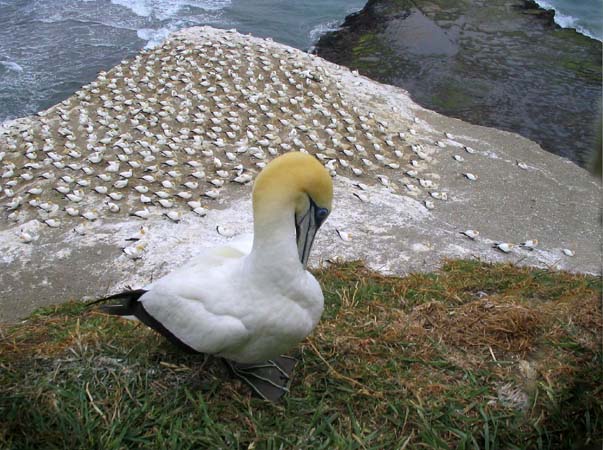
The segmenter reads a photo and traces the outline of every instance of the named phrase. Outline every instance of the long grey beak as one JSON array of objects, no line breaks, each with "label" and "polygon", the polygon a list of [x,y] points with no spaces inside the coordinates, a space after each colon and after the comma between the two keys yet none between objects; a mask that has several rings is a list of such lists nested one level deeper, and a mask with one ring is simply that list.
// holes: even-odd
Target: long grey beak
[{"label": "long grey beak", "polygon": [[295,219],[296,227],[296,238],[300,260],[303,266],[306,267],[315,236],[318,230],[327,217],[330,212],[325,208],[319,208],[310,198],[310,205],[307,211],[301,216],[296,215]]}]

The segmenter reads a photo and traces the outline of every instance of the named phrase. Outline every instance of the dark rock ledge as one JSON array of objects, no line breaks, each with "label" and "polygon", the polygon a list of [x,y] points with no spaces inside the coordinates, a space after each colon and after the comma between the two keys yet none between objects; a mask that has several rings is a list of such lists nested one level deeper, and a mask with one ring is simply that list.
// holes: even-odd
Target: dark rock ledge
[{"label": "dark rock ledge", "polygon": [[602,44],[570,29],[561,29],[554,22],[554,11],[541,9],[532,0],[469,0],[452,2],[448,0],[369,0],[361,11],[347,17],[340,30],[324,35],[316,45],[315,53],[335,63],[347,66],[378,81],[402,87],[422,106],[472,123],[516,132],[538,143],[546,150],[569,159],[582,166],[587,163],[596,140],[596,129],[600,124]]}]

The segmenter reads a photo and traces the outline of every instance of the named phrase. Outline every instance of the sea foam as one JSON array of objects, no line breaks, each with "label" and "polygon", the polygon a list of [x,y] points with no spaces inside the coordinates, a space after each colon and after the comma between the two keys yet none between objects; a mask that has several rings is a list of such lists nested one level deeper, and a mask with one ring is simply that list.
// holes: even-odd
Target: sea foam
[{"label": "sea foam", "polygon": [[111,0],[111,3],[125,7],[129,9],[135,14],[142,17],[152,17],[161,20],[171,19],[177,17],[181,9],[188,7],[193,8],[199,8],[208,11],[215,11],[220,10],[230,5],[230,0],[138,0]]},{"label": "sea foam", "polygon": [[176,30],[176,28],[172,29],[168,28],[163,28],[155,29],[147,28],[137,29],[137,36],[141,39],[147,41],[145,48],[148,49],[153,48],[161,44],[161,43],[171,32]]},{"label": "sea foam", "polygon": [[312,42],[316,42],[322,35],[328,32],[335,31],[338,29],[341,22],[341,20],[332,20],[326,23],[322,23],[316,26],[310,31],[309,35]]},{"label": "sea foam", "polygon": [[12,61],[0,61],[0,65],[4,66],[5,67],[9,70],[16,72],[20,72],[19,73],[24,71],[23,67],[16,63]]},{"label": "sea foam", "polygon": [[[603,42],[603,31],[599,23],[603,18],[602,9],[593,4],[593,10],[589,12],[589,7],[583,4],[581,9],[577,9],[571,14],[567,12],[564,8],[573,7],[573,4],[565,5],[558,0],[535,0],[542,9],[551,9],[555,10],[555,15],[554,19],[556,24],[563,28],[572,28],[580,33]],[[579,12],[583,14],[590,14],[591,17],[582,16],[578,17]]]}]

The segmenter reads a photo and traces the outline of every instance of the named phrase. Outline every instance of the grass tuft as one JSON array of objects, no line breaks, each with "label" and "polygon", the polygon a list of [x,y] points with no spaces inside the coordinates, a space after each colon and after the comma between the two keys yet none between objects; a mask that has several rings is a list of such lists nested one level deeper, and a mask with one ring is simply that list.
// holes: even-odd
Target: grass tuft
[{"label": "grass tuft", "polygon": [[295,350],[299,359],[291,394],[276,406],[251,397],[247,388],[230,376],[218,359],[184,354],[140,324],[106,316],[75,302],[38,310],[22,323],[0,327],[0,447],[14,449],[119,448],[245,448],[378,449],[427,448],[492,449],[515,448],[576,448],[601,445],[603,407],[601,279],[596,277],[472,261],[449,261],[439,272],[395,277],[376,274],[358,262],[335,265],[315,271],[325,293],[325,313],[316,331]]}]

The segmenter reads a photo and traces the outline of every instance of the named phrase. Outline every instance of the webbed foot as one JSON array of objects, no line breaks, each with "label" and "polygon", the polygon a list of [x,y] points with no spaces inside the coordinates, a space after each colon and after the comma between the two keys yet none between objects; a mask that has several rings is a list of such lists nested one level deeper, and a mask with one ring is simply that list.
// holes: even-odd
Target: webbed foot
[{"label": "webbed foot", "polygon": [[265,362],[248,364],[224,360],[235,375],[247,383],[257,395],[266,400],[273,402],[277,401],[284,395],[289,392],[289,388],[291,383],[291,376],[297,359],[283,355]]}]

